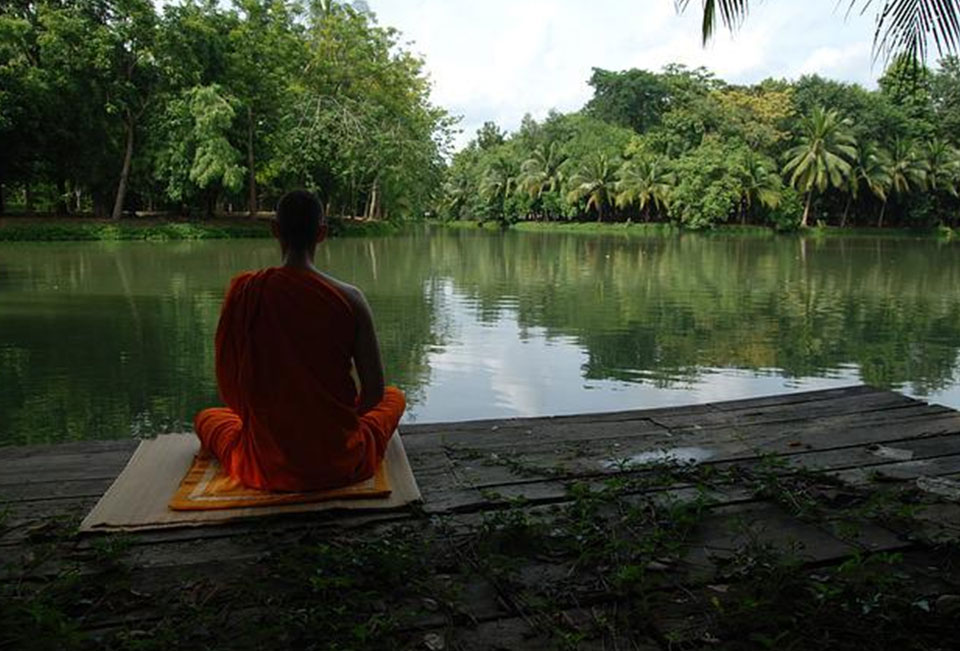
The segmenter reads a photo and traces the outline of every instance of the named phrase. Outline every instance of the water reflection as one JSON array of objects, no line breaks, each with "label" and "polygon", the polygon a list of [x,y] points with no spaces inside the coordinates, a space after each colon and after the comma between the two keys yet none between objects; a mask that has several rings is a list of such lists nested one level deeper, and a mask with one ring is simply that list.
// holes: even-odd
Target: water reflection
[{"label": "water reflection", "polygon": [[[393,238],[332,241],[322,249],[318,263],[366,289],[377,318],[389,379],[407,390],[411,405],[408,420],[426,421],[601,411],[706,401],[865,382],[899,389],[960,407],[956,354],[960,344],[960,263],[956,246],[921,240],[872,238],[819,240],[693,236],[654,238],[599,237],[553,234],[419,231]],[[0,247],[0,444],[119,437],[183,428],[197,408],[216,402],[212,343],[223,287],[234,272],[275,263],[276,249],[270,241],[90,244],[5,244]]]}]

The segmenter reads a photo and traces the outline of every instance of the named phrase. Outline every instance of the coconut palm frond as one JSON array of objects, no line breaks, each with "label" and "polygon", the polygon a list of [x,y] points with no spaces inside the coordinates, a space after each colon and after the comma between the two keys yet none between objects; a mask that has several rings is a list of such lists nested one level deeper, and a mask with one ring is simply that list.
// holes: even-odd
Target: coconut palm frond
[{"label": "coconut palm frond", "polygon": [[[872,9],[876,9],[876,25],[874,35],[874,56],[888,61],[904,53],[915,61],[926,61],[931,40],[939,57],[960,52],[960,0],[849,0],[848,14],[859,8],[860,14]],[[750,0],[701,0],[703,13],[702,31],[704,44],[708,41],[716,31],[718,19],[727,29],[734,31],[741,25],[750,8]],[[676,11],[684,12],[691,0],[675,0]]]},{"label": "coconut palm frond", "polygon": [[960,0],[885,0],[881,3],[874,0],[851,0],[851,8],[859,3],[864,11],[874,5],[878,6],[874,42],[874,57],[882,56],[887,60],[896,55],[905,54],[916,61],[927,61],[929,41],[933,41],[939,56],[958,52],[960,48]]},{"label": "coconut palm frond", "polygon": [[[707,43],[716,30],[718,18],[727,29],[733,31],[741,25],[749,10],[749,0],[702,0],[703,11],[702,32],[703,44]],[[685,11],[690,0],[674,0],[678,12]]]}]

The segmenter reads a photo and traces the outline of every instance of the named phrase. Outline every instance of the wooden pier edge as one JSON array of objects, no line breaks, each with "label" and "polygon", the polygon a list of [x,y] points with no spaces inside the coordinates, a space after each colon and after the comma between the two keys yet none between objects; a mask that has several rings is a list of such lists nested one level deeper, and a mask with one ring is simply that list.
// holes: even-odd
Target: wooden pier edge
[{"label": "wooden pier edge", "polygon": [[[658,457],[695,458],[699,464],[721,469],[754,467],[776,457],[785,471],[800,469],[820,472],[854,486],[868,486],[875,481],[914,482],[919,478],[960,479],[960,412],[868,385],[677,407],[551,417],[414,424],[401,427],[410,462],[423,494],[422,508],[386,513],[329,513],[140,533],[129,537],[133,565],[151,583],[160,574],[253,562],[284,536],[295,538],[302,530],[325,531],[327,536],[377,534],[383,527],[428,519],[449,521],[453,527],[514,505],[519,501],[533,512],[569,502],[571,482],[595,483],[638,473],[636,462]],[[7,512],[0,533],[0,553],[7,559],[29,558],[37,545],[50,537],[69,538],[71,552],[84,559],[99,537],[70,537],[70,532],[118,475],[138,443],[131,439],[0,448],[0,508]],[[736,517],[771,523],[770,529],[789,530],[805,543],[811,564],[832,563],[857,553],[911,550],[916,544],[915,538],[872,523],[853,541],[840,539],[817,527],[791,521],[781,510],[740,489],[718,494],[711,517],[718,523]],[[471,626],[477,630],[511,631],[530,624],[508,611],[478,612]],[[938,535],[960,539],[960,508],[943,508],[930,523]],[[107,619],[90,626],[106,630],[131,624]],[[37,576],[58,571],[55,566],[32,567]],[[682,484],[656,490],[684,491]],[[724,538],[721,526],[713,534]],[[265,531],[270,539],[256,540]]]}]

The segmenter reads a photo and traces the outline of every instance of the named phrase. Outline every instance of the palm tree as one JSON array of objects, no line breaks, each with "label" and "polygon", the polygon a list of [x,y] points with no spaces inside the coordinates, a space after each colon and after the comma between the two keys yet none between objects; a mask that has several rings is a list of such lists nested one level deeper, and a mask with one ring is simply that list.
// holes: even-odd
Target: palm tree
[{"label": "palm tree", "polygon": [[781,203],[783,187],[782,180],[776,169],[776,164],[773,160],[757,154],[752,150],[748,150],[743,158],[739,175],[741,186],[741,221],[744,222],[755,202],[768,208],[775,208]]},{"label": "palm tree", "polygon": [[572,202],[577,202],[587,197],[586,209],[589,213],[591,207],[597,210],[598,222],[603,220],[605,206],[611,204],[611,196],[615,188],[616,180],[615,167],[604,153],[600,153],[589,157],[569,180],[570,191],[568,193],[567,199]]},{"label": "palm tree", "polygon": [[493,212],[504,227],[508,221],[504,212],[506,200],[511,196],[515,183],[514,166],[504,157],[498,155],[488,166],[483,176],[479,189],[481,196],[490,204],[494,204]]},{"label": "palm tree", "polygon": [[451,216],[455,219],[459,219],[465,205],[472,191],[471,183],[467,176],[461,174],[452,179],[448,179],[443,185],[443,194],[442,205],[445,206]]},{"label": "palm tree", "polygon": [[645,221],[649,221],[649,213],[651,205],[661,211],[667,204],[671,190],[677,181],[674,173],[670,171],[668,160],[662,156],[639,156],[628,161],[621,165],[617,174],[619,179],[615,185],[616,194],[615,199],[617,207],[625,207],[635,203],[642,212]]},{"label": "palm tree", "polygon": [[[889,166],[890,182],[889,186],[891,191],[898,196],[908,193],[915,189],[922,189],[926,186],[928,165],[920,156],[914,143],[909,139],[897,137],[890,149]],[[880,213],[877,226],[882,227],[886,204],[887,202],[885,197]]]},{"label": "palm tree", "polygon": [[960,152],[941,139],[935,138],[926,144],[925,153],[927,168],[927,182],[930,189],[945,191],[954,196],[958,196],[958,179],[960,179]]},{"label": "palm tree", "polygon": [[546,147],[540,146],[534,149],[530,157],[521,164],[520,173],[517,179],[517,190],[527,192],[532,200],[538,198],[546,191],[553,191],[559,188],[563,177],[560,168],[567,157],[560,152],[556,142],[552,142]]},{"label": "palm tree", "polygon": [[800,120],[801,133],[799,137],[799,144],[787,151],[785,155],[787,161],[783,169],[784,174],[789,174],[791,185],[807,195],[801,226],[808,226],[810,208],[814,192],[823,193],[830,186],[841,187],[851,171],[850,161],[856,156],[856,141],[847,129],[849,124],[842,119],[838,111],[814,107],[812,113]]},{"label": "palm tree", "polygon": [[889,155],[874,142],[869,142],[857,149],[857,155],[852,164],[847,186],[848,196],[841,222],[841,227],[845,226],[847,219],[851,201],[858,199],[860,188],[864,186],[875,196],[885,202],[891,181]]},{"label": "palm tree", "polygon": [[558,190],[564,180],[561,166],[567,157],[560,152],[557,142],[551,142],[547,147],[542,146],[535,148],[530,157],[521,164],[520,172],[516,179],[515,192],[526,192],[531,199],[539,200],[545,192],[552,192]]},{"label": "palm tree", "polygon": [[[939,54],[957,53],[960,48],[960,4],[954,0],[869,0],[847,0],[848,11],[853,11],[859,6],[862,12],[872,5],[876,6],[876,27],[874,35],[874,52],[883,52],[889,57],[904,53],[915,60],[925,61],[927,57],[927,44],[930,39],[935,43]],[[702,36],[705,44],[716,30],[718,17],[727,29],[734,30],[742,23],[750,9],[750,0],[702,0],[703,11]],[[675,0],[676,8],[682,12],[687,8],[690,0]]]}]

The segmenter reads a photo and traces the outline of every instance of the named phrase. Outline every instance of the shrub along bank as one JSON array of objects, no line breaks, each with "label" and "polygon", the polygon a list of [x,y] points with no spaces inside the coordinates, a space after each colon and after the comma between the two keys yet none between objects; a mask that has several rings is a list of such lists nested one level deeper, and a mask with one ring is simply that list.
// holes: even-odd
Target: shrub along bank
[{"label": "shrub along bank", "polygon": [[[134,240],[157,241],[186,240],[270,238],[269,220],[259,219],[200,221],[170,220],[126,220],[122,221],[45,219],[14,219],[0,220],[0,241],[117,241]],[[390,222],[349,220],[333,217],[329,221],[330,235],[336,237],[385,235],[397,231],[399,227]]]}]

